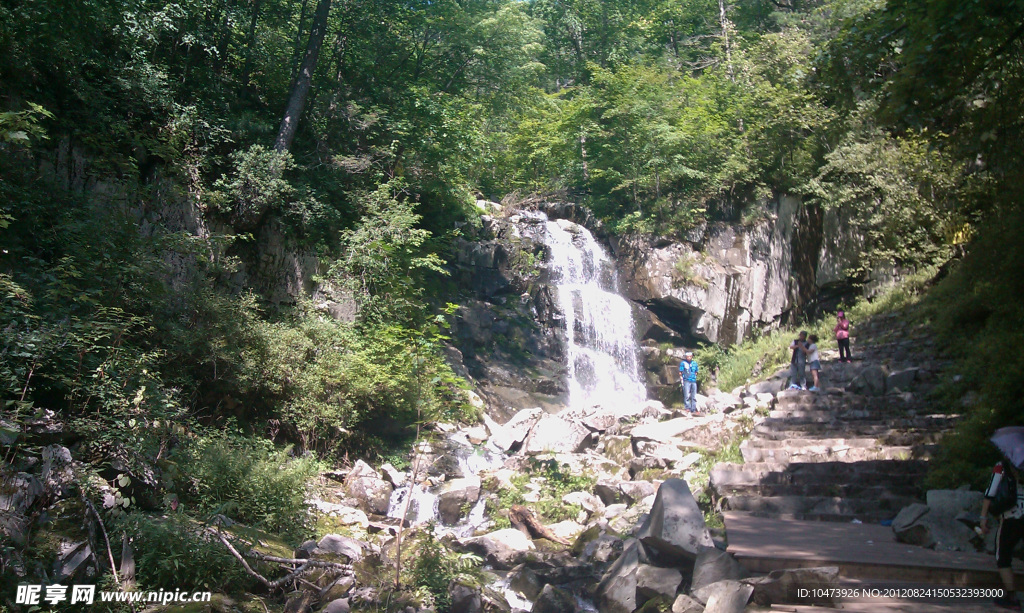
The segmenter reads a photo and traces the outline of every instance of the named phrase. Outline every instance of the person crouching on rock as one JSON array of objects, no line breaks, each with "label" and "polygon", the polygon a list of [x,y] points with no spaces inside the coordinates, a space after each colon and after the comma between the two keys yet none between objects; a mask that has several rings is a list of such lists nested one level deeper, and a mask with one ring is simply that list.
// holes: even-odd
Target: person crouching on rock
[{"label": "person crouching on rock", "polygon": [[1013,550],[1024,536],[1024,487],[1020,487],[1020,471],[1007,460],[995,464],[991,481],[982,504],[980,523],[981,530],[985,533],[989,532],[988,514],[1001,482],[1006,479],[1011,480],[1016,490],[1016,504],[1000,514],[995,553],[997,569],[1006,591],[1003,595],[994,601],[997,606],[1019,610],[1020,604],[1014,590],[1014,575],[1011,565]]},{"label": "person crouching on rock", "polygon": [[696,403],[697,385],[697,375],[699,368],[697,363],[693,358],[693,352],[687,351],[679,366],[684,403],[686,410],[693,414],[697,413]]}]

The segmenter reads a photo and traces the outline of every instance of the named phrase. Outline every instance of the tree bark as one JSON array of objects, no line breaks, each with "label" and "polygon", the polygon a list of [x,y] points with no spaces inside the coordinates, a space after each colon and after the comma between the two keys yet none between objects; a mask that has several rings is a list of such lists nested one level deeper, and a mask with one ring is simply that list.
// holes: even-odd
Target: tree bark
[{"label": "tree bark", "polygon": [[295,80],[274,146],[276,151],[286,151],[290,149],[296,134],[299,120],[304,109],[327,27],[327,23],[331,4],[331,0],[319,0],[313,19],[305,54],[298,74]]},{"label": "tree bark", "polygon": [[543,538],[564,545],[570,545],[568,541],[556,535],[539,521],[531,510],[521,505],[515,505],[510,509],[509,516],[510,522],[514,528],[518,529],[531,539],[538,538]]}]

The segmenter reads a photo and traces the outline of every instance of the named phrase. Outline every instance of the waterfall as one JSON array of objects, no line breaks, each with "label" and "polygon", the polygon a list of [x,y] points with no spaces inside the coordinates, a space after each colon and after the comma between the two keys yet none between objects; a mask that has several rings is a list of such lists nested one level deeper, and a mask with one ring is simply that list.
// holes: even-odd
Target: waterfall
[{"label": "waterfall", "polygon": [[542,222],[543,232],[537,237],[549,248],[551,280],[557,291],[559,308],[564,318],[567,338],[569,405],[571,409],[585,409],[598,404],[610,408],[634,405],[647,399],[646,388],[641,376],[631,303],[618,293],[618,281],[613,261],[587,228],[566,220],[551,221],[542,213],[528,213],[531,217]]}]

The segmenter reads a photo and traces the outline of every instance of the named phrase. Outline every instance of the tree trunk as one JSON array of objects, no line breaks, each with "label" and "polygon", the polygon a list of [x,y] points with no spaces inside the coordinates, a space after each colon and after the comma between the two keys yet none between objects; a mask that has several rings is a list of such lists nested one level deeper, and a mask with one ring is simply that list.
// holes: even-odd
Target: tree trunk
[{"label": "tree trunk", "polygon": [[248,27],[246,47],[245,60],[240,78],[240,82],[245,89],[250,85],[250,78],[253,61],[253,57],[255,46],[256,31],[262,2],[262,0],[252,0],[251,5],[251,12],[250,22]]},{"label": "tree trunk", "polygon": [[278,151],[286,151],[290,149],[296,134],[299,120],[304,109],[327,27],[327,23],[331,4],[331,0],[319,0],[313,19],[306,51],[301,66],[294,83],[274,147]]},{"label": "tree trunk", "polygon": [[731,82],[735,82],[735,78],[731,58],[731,51],[729,37],[728,33],[730,25],[726,16],[726,12],[724,0],[719,0],[719,14],[726,57],[727,65],[727,74]]},{"label": "tree trunk", "polygon": [[521,505],[515,505],[510,509],[509,516],[510,522],[514,528],[518,529],[531,539],[536,539],[543,538],[564,545],[570,545],[568,541],[556,535],[548,528],[540,523],[532,511]]}]

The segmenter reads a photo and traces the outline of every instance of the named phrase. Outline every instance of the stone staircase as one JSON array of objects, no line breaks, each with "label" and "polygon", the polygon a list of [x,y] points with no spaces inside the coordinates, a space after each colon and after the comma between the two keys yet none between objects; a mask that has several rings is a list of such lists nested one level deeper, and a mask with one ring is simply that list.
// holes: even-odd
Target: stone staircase
[{"label": "stone staircase", "polygon": [[744,464],[720,463],[711,470],[711,484],[724,510],[743,511],[763,517],[828,521],[876,523],[891,519],[906,505],[924,500],[922,485],[928,461],[942,433],[952,428],[957,416],[937,413],[929,408],[926,396],[945,363],[936,359],[926,328],[904,324],[892,317],[882,317],[855,330],[854,363],[838,363],[836,351],[823,351],[822,392],[779,391],[770,414],[754,427],[750,437],[740,447]]}]

